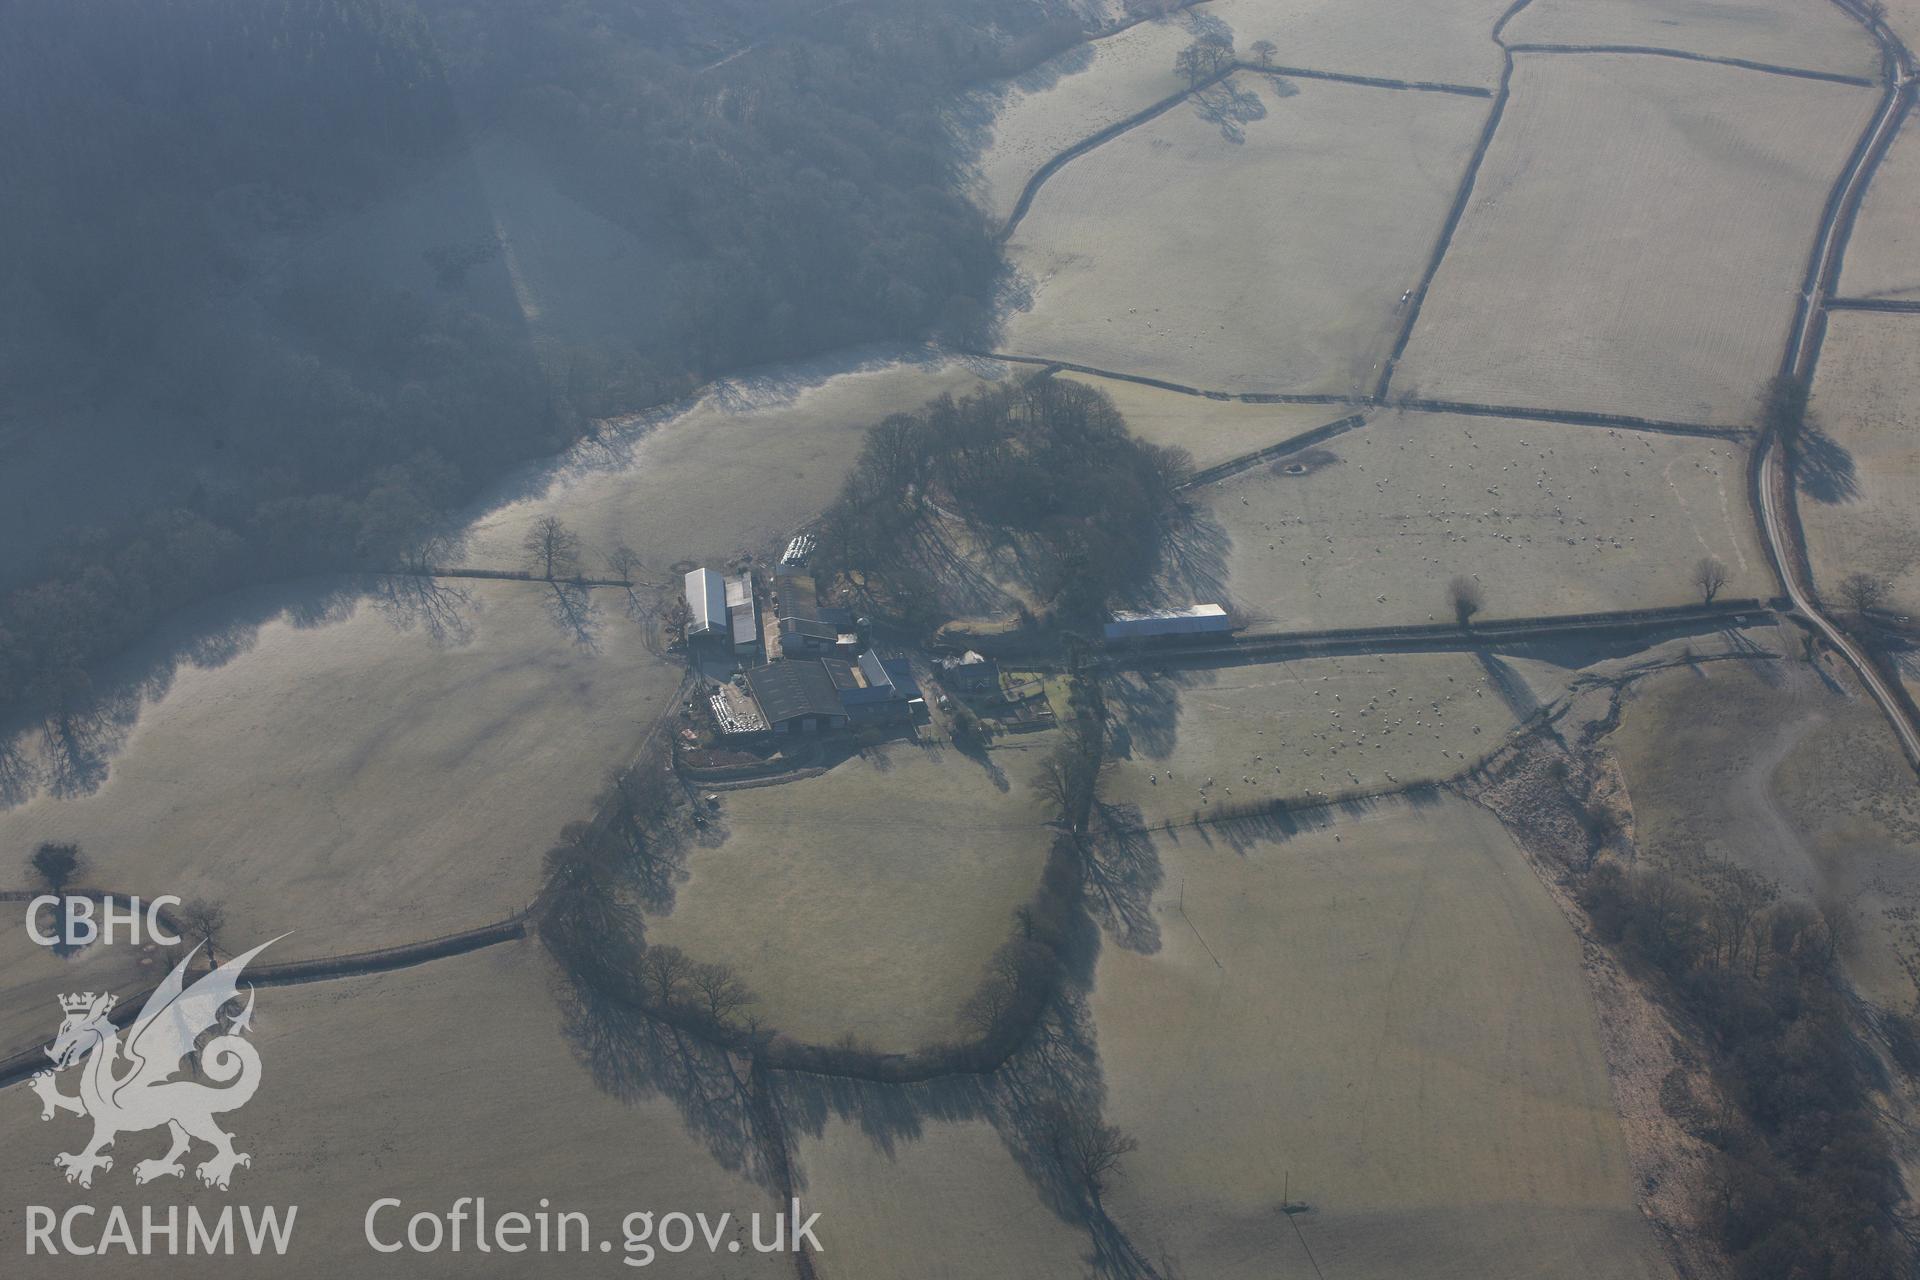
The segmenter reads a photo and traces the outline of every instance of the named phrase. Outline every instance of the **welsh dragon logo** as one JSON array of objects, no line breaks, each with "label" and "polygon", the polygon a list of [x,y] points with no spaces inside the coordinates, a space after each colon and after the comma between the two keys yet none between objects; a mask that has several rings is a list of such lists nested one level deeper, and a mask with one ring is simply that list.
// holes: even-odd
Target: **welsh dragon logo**
[{"label": "welsh dragon logo", "polygon": [[[41,1098],[43,1121],[62,1111],[90,1117],[95,1125],[91,1141],[80,1152],[55,1155],[54,1166],[64,1169],[67,1181],[89,1188],[96,1170],[111,1171],[114,1162],[105,1152],[120,1134],[167,1127],[172,1145],[162,1157],[137,1161],[133,1170],[135,1183],[185,1175],[181,1160],[196,1139],[213,1147],[213,1155],[195,1168],[202,1183],[225,1190],[236,1167],[251,1165],[250,1155],[234,1149],[233,1138],[214,1119],[247,1104],[260,1081],[260,1058],[253,1045],[242,1038],[252,1022],[253,990],[248,987],[245,1007],[220,1030],[221,1010],[237,998],[240,973],[271,941],[235,957],[187,987],[184,975],[199,948],[195,947],[152,993],[122,1040],[110,1017],[116,997],[92,992],[59,997],[65,1017],[47,1054],[56,1065],[33,1076],[29,1085]],[[215,1032],[198,1050],[198,1072],[219,1087],[176,1077],[206,1032]],[[55,1076],[82,1061],[79,1091],[73,1096],[58,1091]]]}]

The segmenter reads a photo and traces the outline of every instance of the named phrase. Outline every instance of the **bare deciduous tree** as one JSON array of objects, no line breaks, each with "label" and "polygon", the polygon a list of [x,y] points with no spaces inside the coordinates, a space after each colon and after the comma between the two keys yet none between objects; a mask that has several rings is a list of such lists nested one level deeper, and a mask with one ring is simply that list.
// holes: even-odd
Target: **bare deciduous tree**
[{"label": "bare deciduous tree", "polygon": [[1855,572],[1847,575],[1840,584],[1839,593],[1848,608],[1859,614],[1865,614],[1881,605],[1885,598],[1885,588],[1883,583],[1863,572]]},{"label": "bare deciduous tree", "polygon": [[616,546],[606,557],[608,567],[613,576],[621,581],[631,585],[633,573],[640,563],[641,558],[638,553],[625,543]]},{"label": "bare deciduous tree", "polygon": [[701,963],[692,968],[690,980],[694,995],[702,1011],[718,1026],[731,1026],[737,1013],[756,999],[750,990],[726,965],[717,963]]},{"label": "bare deciduous tree", "polygon": [[1713,557],[1702,557],[1694,566],[1692,580],[1694,585],[1701,593],[1705,603],[1711,604],[1717,594],[1724,586],[1727,579],[1727,568],[1721,561]]},{"label": "bare deciduous tree", "polygon": [[658,1007],[665,1008],[680,1003],[685,997],[688,984],[694,975],[694,962],[678,948],[669,945],[649,946],[642,958],[640,967],[642,979],[648,992]]},{"label": "bare deciduous tree", "polygon": [[215,900],[197,899],[184,903],[177,912],[180,927],[189,942],[196,940],[205,945],[208,968],[213,968],[216,963],[216,951],[226,924],[225,906]]},{"label": "bare deciduous tree", "polygon": [[86,861],[79,846],[73,843],[57,842],[43,842],[36,847],[29,859],[30,869],[55,892],[59,892],[76,879]]},{"label": "bare deciduous tree", "polygon": [[1469,577],[1463,575],[1452,578],[1448,587],[1448,597],[1455,614],[1458,625],[1464,628],[1468,626],[1473,616],[1482,611],[1485,606],[1484,595],[1479,584]]},{"label": "bare deciduous tree", "polygon": [[1116,1126],[1104,1123],[1087,1106],[1065,1101],[1047,1104],[1042,1116],[1048,1141],[1065,1171],[1079,1182],[1096,1205],[1123,1158],[1137,1149],[1137,1142]]},{"label": "bare deciduous tree", "polygon": [[523,544],[530,566],[542,579],[552,580],[577,576],[581,540],[555,516],[547,515],[539,518],[524,536]]},{"label": "bare deciduous tree", "polygon": [[1201,83],[1211,78],[1229,66],[1232,60],[1232,49],[1230,39],[1211,33],[1196,40],[1175,55],[1175,72],[1187,79],[1190,90],[1197,89]]}]

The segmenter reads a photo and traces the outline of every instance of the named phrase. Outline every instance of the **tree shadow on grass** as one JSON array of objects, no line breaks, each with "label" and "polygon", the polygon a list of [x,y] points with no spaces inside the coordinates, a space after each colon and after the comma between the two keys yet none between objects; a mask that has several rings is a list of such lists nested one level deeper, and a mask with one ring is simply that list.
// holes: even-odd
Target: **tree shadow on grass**
[{"label": "tree shadow on grass", "polygon": [[777,1190],[773,1164],[768,1158],[770,1138],[756,1122],[747,1065],[741,1058],[650,1017],[626,1002],[599,995],[582,984],[571,984],[565,997],[564,1035],[602,1092],[629,1104],[661,1097],[673,1103],[690,1131],[725,1169],[746,1177],[767,1190]]},{"label": "tree shadow on grass", "polygon": [[366,587],[369,601],[373,608],[397,630],[422,629],[433,644],[439,647],[459,647],[469,642],[474,634],[475,605],[470,591],[447,580],[417,575],[389,574],[368,579]]},{"label": "tree shadow on grass", "polygon": [[1540,703],[1526,682],[1512,666],[1486,648],[1476,648],[1473,654],[1486,674],[1490,685],[1506,706],[1516,722],[1525,723],[1540,710]]},{"label": "tree shadow on grass", "polygon": [[1140,811],[1134,806],[1096,802],[1085,845],[1084,888],[1089,913],[1119,947],[1147,956],[1160,950],[1161,934],[1152,907],[1154,896],[1164,882],[1164,870],[1151,834],[1146,829]]},{"label": "tree shadow on grass", "polygon": [[1203,120],[1218,127],[1224,140],[1233,145],[1243,144],[1245,140],[1245,125],[1266,117],[1268,108],[1257,92],[1241,88],[1230,77],[1194,94],[1193,101],[1195,113]]},{"label": "tree shadow on grass", "polygon": [[[1356,821],[1389,805],[1400,804],[1418,810],[1438,805],[1445,796],[1438,785],[1419,783],[1403,790],[1378,796],[1347,797],[1327,803],[1293,808],[1277,807],[1261,812],[1196,824],[1190,829],[1204,846],[1224,845],[1232,853],[1245,856],[1261,846],[1283,844],[1303,834],[1328,830],[1347,822]],[[1190,830],[1176,828],[1167,833],[1177,844]]]},{"label": "tree shadow on grass", "polygon": [[576,648],[589,653],[598,653],[604,620],[589,588],[573,583],[553,582],[546,585],[552,589],[543,596],[543,607],[549,620]]},{"label": "tree shadow on grass", "polygon": [[1792,447],[1795,477],[1800,491],[1815,501],[1829,505],[1858,500],[1860,492],[1855,461],[1851,453],[1811,421],[1802,426]]}]

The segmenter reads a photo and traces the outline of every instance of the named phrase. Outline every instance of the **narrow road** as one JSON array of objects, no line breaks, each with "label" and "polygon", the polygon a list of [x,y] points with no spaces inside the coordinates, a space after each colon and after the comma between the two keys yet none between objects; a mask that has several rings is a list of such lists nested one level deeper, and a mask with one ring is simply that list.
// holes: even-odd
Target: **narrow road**
[{"label": "narrow road", "polygon": [[[1811,379],[1818,354],[1819,316],[1837,281],[1845,235],[1883,152],[1913,103],[1915,73],[1912,53],[1879,23],[1872,22],[1868,30],[1890,56],[1894,79],[1881,109],[1855,153],[1820,233],[1806,298],[1791,335],[1783,369],[1793,377]],[[1904,701],[1862,647],[1826,615],[1801,575],[1802,549],[1797,524],[1784,507],[1785,485],[1793,483],[1783,461],[1784,452],[1770,434],[1760,441],[1759,494],[1761,522],[1793,610],[1806,619],[1852,666],[1891,723],[1911,764],[1920,769],[1920,729],[1909,715]]]}]

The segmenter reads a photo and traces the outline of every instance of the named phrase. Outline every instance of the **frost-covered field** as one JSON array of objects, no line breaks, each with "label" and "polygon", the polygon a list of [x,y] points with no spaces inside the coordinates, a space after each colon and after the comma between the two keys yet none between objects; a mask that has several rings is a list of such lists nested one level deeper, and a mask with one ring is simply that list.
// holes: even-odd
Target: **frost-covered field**
[{"label": "frost-covered field", "polygon": [[[52,744],[36,729],[11,744],[37,776],[34,798],[0,812],[0,848],[25,849],[42,838],[79,841],[92,864],[91,878],[122,892],[216,899],[227,907],[230,941],[249,943],[292,930],[275,957],[325,955],[419,940],[501,919],[525,906],[539,887],[540,857],[565,822],[588,813],[606,769],[624,759],[667,706],[682,674],[652,653],[615,592],[596,591],[584,608],[544,584],[401,580],[385,595],[361,596],[346,582],[309,583],[298,599],[262,592],[185,620],[143,653],[158,665],[129,672],[118,702],[77,740]],[[206,633],[251,605],[265,620]]]},{"label": "frost-covered field", "polygon": [[1250,44],[1265,38],[1276,44],[1275,64],[1386,78],[1491,87],[1497,83],[1501,67],[1500,52],[1489,33],[1511,0],[1312,0],[1214,0],[1199,9],[1232,30],[1240,57],[1251,62]]},{"label": "frost-covered field", "polygon": [[951,114],[955,132],[974,154],[972,196],[999,223],[1010,217],[1027,182],[1056,154],[1188,87],[1174,69],[1175,55],[1204,27],[1198,10],[1135,26],[1116,35],[1069,49],[1023,75],[971,94]]},{"label": "frost-covered field", "polygon": [[1831,3],[1806,4],[1796,0],[1534,0],[1508,24],[1503,36],[1510,43],[1646,46],[1870,78],[1881,70],[1878,49],[1864,29]]},{"label": "frost-covered field", "polygon": [[1006,374],[1006,366],[992,362],[894,352],[790,366],[722,382],[707,390],[691,405],[607,429],[601,436],[504,483],[469,528],[458,556],[465,566],[515,568],[523,564],[522,538],[534,520],[552,513],[581,535],[589,572],[604,572],[604,553],[623,542],[641,553],[644,575],[665,582],[669,565],[686,559],[717,564],[744,553],[762,554],[831,504],[862,445],[865,431],[890,413],[913,411],[942,393],[962,395]]},{"label": "frost-covered field", "polygon": [[670,913],[648,917],[648,940],[678,946],[697,959],[729,963],[760,998],[755,1010],[768,1025],[804,1042],[831,1043],[850,1033],[883,1050],[902,1051],[962,1035],[959,1008],[978,986],[991,953],[1012,934],[1014,910],[1033,896],[1053,834],[1044,807],[1029,785],[1050,735],[1032,735],[990,754],[1008,788],[1002,791],[984,767],[950,749],[892,744],[841,764],[822,776],[723,794],[717,822],[723,841],[691,852],[689,878]]},{"label": "frost-covered field", "polygon": [[[1701,557],[1715,557],[1729,568],[1726,596],[1767,595],[1772,582],[1744,506],[1744,451],[1729,441],[1603,428],[1445,415],[1383,413],[1365,427],[1206,487],[1199,558],[1211,571],[1224,565],[1225,593],[1260,630],[1282,630],[1437,621],[1451,618],[1447,584],[1455,575],[1479,576],[1487,616],[1522,616],[1676,605],[1698,599],[1691,573]],[[1192,593],[1207,599],[1204,579]]]},{"label": "frost-covered field", "polygon": [[1102,946],[1091,1006],[1100,1029],[1109,1116],[1141,1143],[1105,1203],[1149,1255],[1177,1257],[1187,1274],[1223,1278],[1313,1274],[1280,1205],[1288,1198],[1311,1207],[1295,1221],[1324,1274],[1385,1279],[1420,1274],[1639,1277],[1665,1274],[1654,1239],[1639,1215],[1575,936],[1493,816],[1451,799],[1417,809],[1389,801],[1369,815],[1271,835],[1229,828],[1168,834],[1153,842],[1165,876],[1152,911],[1155,947]]},{"label": "frost-covered field", "polygon": [[1873,90],[1657,57],[1530,54],[1517,58],[1512,97],[1394,380],[1393,391],[1432,399],[1609,412],[1732,426],[1751,418],[1761,386],[1779,362],[1812,238],[1834,178],[1879,101]]},{"label": "frost-covered field", "polygon": [[1871,182],[1847,244],[1838,292],[1857,297],[1920,300],[1920,218],[1915,215],[1920,203],[1920,125],[1911,113],[1900,129]]},{"label": "frost-covered field", "polygon": [[1318,658],[1209,669],[1180,667],[1125,673],[1106,695],[1116,723],[1117,760],[1103,776],[1102,798],[1137,808],[1148,823],[1185,822],[1231,805],[1361,788],[1378,789],[1453,776],[1500,745],[1519,720],[1559,695],[1573,672],[1512,655],[1437,653]]},{"label": "frost-covered field", "polygon": [[1205,468],[1258,451],[1345,417],[1346,407],[1335,405],[1252,404],[1184,394],[1125,381],[1064,372],[1053,376],[1095,387],[1112,398],[1134,435],[1156,444],[1187,449],[1198,468]]},{"label": "frost-covered field", "polygon": [[1798,508],[1816,581],[1826,600],[1840,602],[1839,585],[1849,573],[1864,572],[1891,589],[1889,603],[1902,611],[1920,610],[1920,315],[1831,313],[1810,408],[1820,433],[1804,452]]},{"label": "frost-covered field", "polygon": [[[262,1061],[260,1090],[245,1108],[220,1118],[253,1163],[236,1171],[230,1193],[210,1192],[188,1174],[133,1190],[132,1165],[165,1150],[165,1131],[124,1134],[114,1146],[115,1164],[87,1191],[62,1180],[50,1157],[84,1142],[84,1123],[68,1115],[42,1125],[37,1102],[23,1085],[0,1091],[0,1143],[10,1155],[0,1172],[0,1235],[23,1241],[23,1205],[101,1204],[100,1215],[80,1230],[101,1231],[107,1203],[125,1202],[138,1234],[140,1204],[180,1211],[183,1255],[187,1204],[215,1216],[225,1204],[299,1206],[291,1246],[270,1274],[296,1278],[563,1275],[599,1268],[620,1274],[621,1219],[634,1210],[727,1213],[744,1232],[748,1214],[776,1212],[776,1194],[747,1176],[725,1121],[729,1103],[716,1097],[702,1130],[687,1122],[694,1103],[649,1054],[666,1048],[636,1040],[603,1091],[566,1036],[537,944],[527,942],[373,977],[260,990],[252,1038]],[[462,1251],[376,1253],[366,1242],[363,1222],[374,1199],[395,1196],[404,1207],[384,1211],[376,1226],[386,1241],[403,1235],[413,1212],[447,1213],[461,1196],[485,1197],[490,1220],[510,1211],[583,1211],[612,1254],[478,1254],[469,1217]],[[791,1258],[727,1251],[714,1256],[701,1249],[655,1262],[700,1280],[793,1275]],[[131,1257],[116,1249],[79,1267],[92,1275],[149,1276],[185,1261]],[[193,1259],[193,1274],[219,1278],[261,1275],[262,1261],[243,1257]]]},{"label": "frost-covered field", "polygon": [[1370,390],[1402,317],[1400,297],[1416,285],[1489,105],[1479,99],[1241,73],[1064,166],[1045,183],[1007,248],[1019,281],[999,349],[1154,377],[1204,389],[1346,395]]}]

